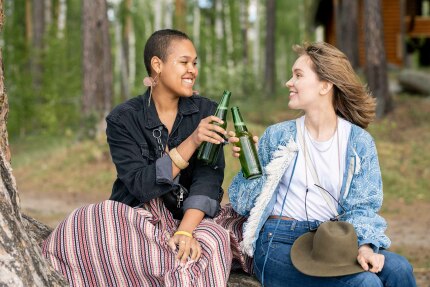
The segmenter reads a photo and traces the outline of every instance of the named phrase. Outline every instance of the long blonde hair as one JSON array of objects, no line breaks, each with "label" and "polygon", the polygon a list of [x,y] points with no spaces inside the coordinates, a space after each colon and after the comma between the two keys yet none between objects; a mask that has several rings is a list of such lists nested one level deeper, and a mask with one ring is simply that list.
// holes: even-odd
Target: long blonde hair
[{"label": "long blonde hair", "polygon": [[333,96],[333,104],[336,114],[345,119],[365,129],[375,118],[376,102],[367,89],[361,82],[358,76],[353,69],[347,57],[339,50],[335,47],[325,42],[317,42],[315,43],[306,43],[302,45],[294,45],[293,50],[300,56],[305,55],[309,56],[313,64],[312,68],[318,76],[320,80],[324,80],[333,84],[334,91]]}]

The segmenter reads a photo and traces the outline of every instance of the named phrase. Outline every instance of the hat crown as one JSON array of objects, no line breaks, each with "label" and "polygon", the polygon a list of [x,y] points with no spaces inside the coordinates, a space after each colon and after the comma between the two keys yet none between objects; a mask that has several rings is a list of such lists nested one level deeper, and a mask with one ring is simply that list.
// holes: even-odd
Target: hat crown
[{"label": "hat crown", "polygon": [[358,248],[357,236],[354,228],[351,223],[340,221],[329,221],[321,224],[315,232],[308,232],[300,236],[294,243],[291,250],[291,259],[294,266],[300,271],[305,274],[313,276],[341,276],[365,271],[357,262]]},{"label": "hat crown", "polygon": [[333,265],[348,265],[356,262],[357,254],[357,237],[354,229],[352,225],[346,222],[334,222],[328,221],[320,225],[315,234],[313,242],[313,246],[311,256],[313,259]]}]

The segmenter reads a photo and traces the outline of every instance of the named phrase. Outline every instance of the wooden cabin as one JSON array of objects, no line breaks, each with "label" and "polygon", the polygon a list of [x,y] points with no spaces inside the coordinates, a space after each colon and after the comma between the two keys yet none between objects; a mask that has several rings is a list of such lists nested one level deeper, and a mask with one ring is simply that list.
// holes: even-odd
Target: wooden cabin
[{"label": "wooden cabin", "polygon": [[[387,60],[388,63],[400,67],[409,66],[414,53],[418,53],[418,64],[421,66],[430,66],[430,0],[381,0],[382,10],[382,16],[384,28],[384,38]],[[324,40],[336,46],[336,31],[335,6],[340,0],[321,0],[316,9],[315,23],[324,26]],[[360,66],[364,66],[365,61],[364,32],[363,16],[364,0],[356,0],[358,2],[358,28],[359,58]],[[345,1],[355,1],[353,0],[342,0]]]}]

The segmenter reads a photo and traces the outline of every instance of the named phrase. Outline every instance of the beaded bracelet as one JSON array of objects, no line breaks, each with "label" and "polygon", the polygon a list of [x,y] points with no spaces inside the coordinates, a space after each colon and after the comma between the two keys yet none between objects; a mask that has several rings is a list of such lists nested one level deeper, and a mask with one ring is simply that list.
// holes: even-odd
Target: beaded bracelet
[{"label": "beaded bracelet", "polygon": [[176,148],[172,148],[174,149],[170,150],[169,155],[172,161],[178,168],[182,170],[186,168],[189,164],[188,162],[184,160],[180,154],[178,152]]},{"label": "beaded bracelet", "polygon": [[177,231],[173,234],[176,235],[184,235],[188,237],[193,238],[192,234],[188,232],[184,231]]}]

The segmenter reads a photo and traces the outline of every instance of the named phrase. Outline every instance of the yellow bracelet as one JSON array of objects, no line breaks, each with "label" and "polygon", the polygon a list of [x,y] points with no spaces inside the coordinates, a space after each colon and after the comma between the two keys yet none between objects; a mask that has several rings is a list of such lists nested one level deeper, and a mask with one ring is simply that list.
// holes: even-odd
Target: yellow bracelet
[{"label": "yellow bracelet", "polygon": [[184,160],[180,154],[178,152],[176,148],[172,148],[174,149],[170,150],[169,155],[172,161],[178,168],[182,170],[186,168],[189,164],[188,162]]},{"label": "yellow bracelet", "polygon": [[191,233],[184,231],[177,231],[173,234],[176,235],[184,235],[188,237],[193,238],[193,235]]}]

